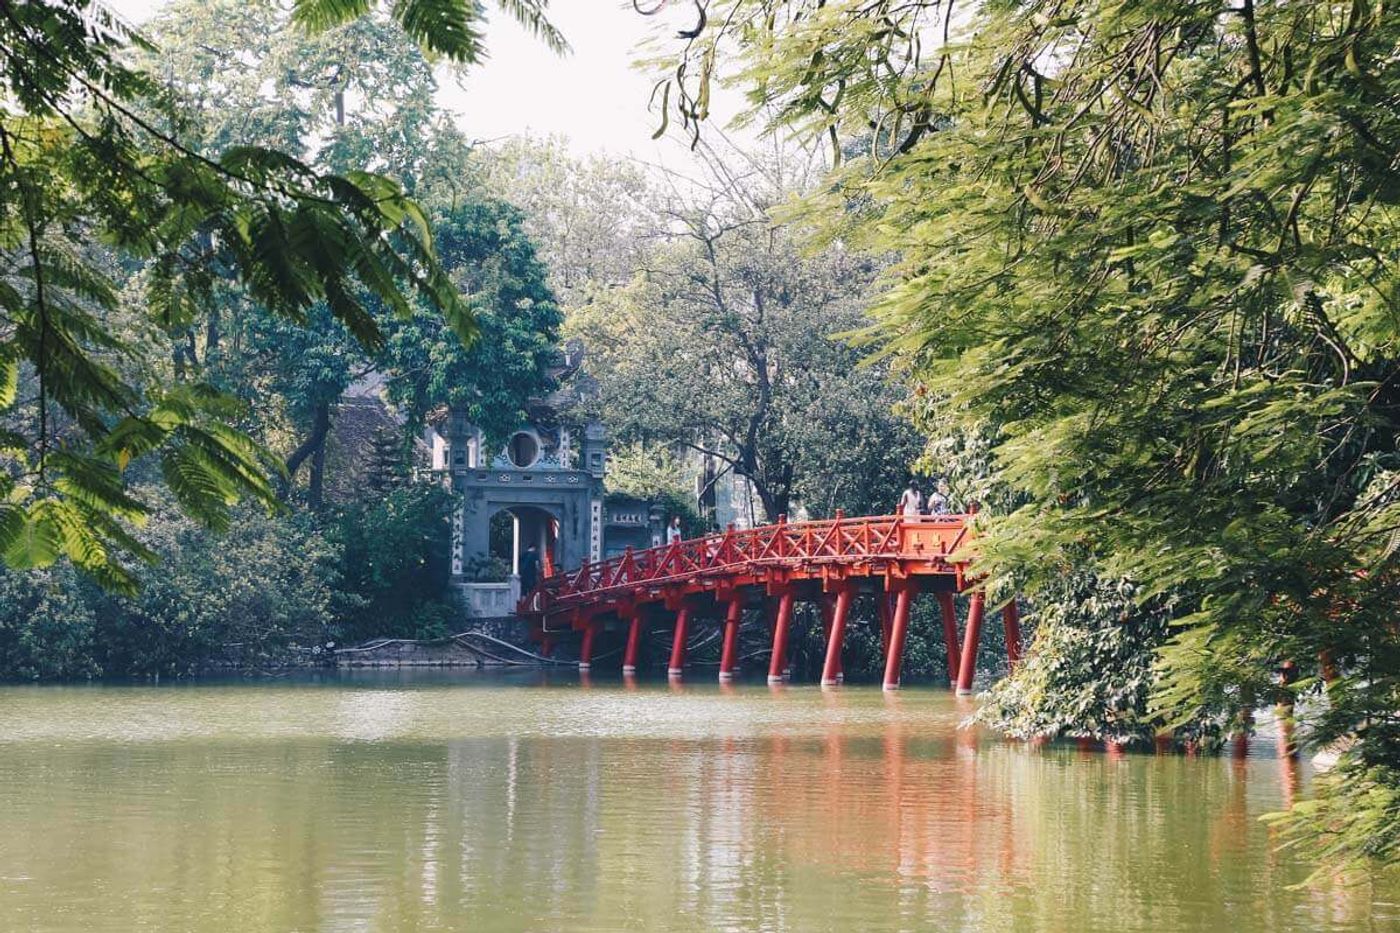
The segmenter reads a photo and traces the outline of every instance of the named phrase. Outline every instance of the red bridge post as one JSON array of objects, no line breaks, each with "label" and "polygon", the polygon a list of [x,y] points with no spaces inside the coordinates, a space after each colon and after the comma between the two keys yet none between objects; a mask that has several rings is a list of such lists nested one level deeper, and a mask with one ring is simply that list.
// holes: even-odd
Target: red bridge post
[{"label": "red bridge post", "polygon": [[640,637],[644,624],[643,612],[640,606],[629,606],[629,625],[622,670],[623,674],[635,674],[636,670],[639,650]]},{"label": "red bridge post", "polygon": [[888,658],[893,613],[892,594],[885,592],[878,592],[876,596],[878,606],[881,629],[881,653],[882,657]]},{"label": "red bridge post", "polygon": [[950,686],[956,687],[959,671],[959,654],[954,593],[945,591],[937,594],[943,628]]},{"label": "red bridge post", "polygon": [[964,642],[960,656],[960,663],[957,690],[957,695],[971,695],[984,611],[985,595],[981,590],[971,594],[966,628],[964,635]]},{"label": "red bridge post", "polygon": [[1004,608],[1002,612],[1008,658],[1010,665],[1014,668],[1020,661],[1022,657],[1022,643],[1019,622],[1019,609],[1017,601],[1014,597]]},{"label": "red bridge post", "polygon": [[729,601],[724,622],[721,661],[719,676],[720,681],[727,681],[732,679],[737,660],[738,636],[742,612],[742,602],[737,594]]},{"label": "red bridge post", "polygon": [[896,596],[885,667],[883,689],[894,690],[899,688],[903,649],[906,641],[909,619],[911,598],[914,585],[912,581],[906,580],[901,584]]},{"label": "red bridge post", "polygon": [[791,587],[785,587],[779,595],[778,609],[773,634],[773,642],[768,679],[769,684],[782,683],[784,679],[783,675],[786,664],[789,635],[793,610],[794,595]]},{"label": "red bridge post", "polygon": [[[822,612],[822,649],[824,652],[832,641],[832,616],[836,615],[836,596],[822,594],[815,603]],[[822,660],[822,674],[826,675],[826,657],[823,653]]]},{"label": "red bridge post", "polygon": [[823,686],[833,686],[839,683],[842,675],[842,654],[846,624],[853,593],[852,587],[844,586],[837,593],[826,648],[826,652],[821,682]]},{"label": "red bridge post", "polygon": [[668,666],[668,675],[672,677],[682,676],[685,659],[688,634],[688,625],[690,614],[690,608],[683,605],[677,612],[673,636],[672,649]]},{"label": "red bridge post", "polygon": [[596,628],[596,624],[591,621],[585,624],[580,650],[579,669],[583,671],[590,670]]}]

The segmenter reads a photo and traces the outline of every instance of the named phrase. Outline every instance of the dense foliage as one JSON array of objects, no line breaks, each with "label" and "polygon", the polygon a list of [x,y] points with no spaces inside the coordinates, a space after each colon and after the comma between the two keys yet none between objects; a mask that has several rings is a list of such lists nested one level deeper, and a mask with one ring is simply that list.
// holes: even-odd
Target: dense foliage
[{"label": "dense foliage", "polygon": [[343,508],[328,535],[338,548],[342,568],[338,575],[348,604],[337,621],[343,637],[358,640],[391,632],[408,637],[439,637],[452,634],[455,621],[448,596],[451,495],[436,486],[415,483]]},{"label": "dense foliage", "polygon": [[305,524],[281,521],[247,509],[236,510],[225,533],[215,537],[175,511],[172,502],[161,503],[141,538],[144,545],[161,554],[160,568],[138,567],[139,590],[132,596],[113,593],[82,579],[65,563],[43,571],[7,571],[0,575],[0,676],[25,678],[167,675],[185,673],[225,661],[256,667],[295,659],[292,645],[311,647],[334,639],[338,559],[323,537]]},{"label": "dense foliage", "polygon": [[329,516],[273,516],[248,508],[235,509],[225,532],[215,535],[190,520],[156,490],[141,490],[158,505],[139,539],[161,558],[159,566],[136,568],[138,588],[129,596],[102,588],[63,562],[43,570],[0,572],[0,680],[183,675],[222,667],[257,670],[314,662],[329,647],[383,634],[431,638],[449,634],[454,620],[447,610],[447,495],[435,487],[418,485],[396,488],[374,502],[346,507]]},{"label": "dense foliage", "polygon": [[[895,257],[878,310],[878,340],[905,359],[965,429],[989,438],[992,469],[1021,499],[988,527],[982,550],[993,581],[1042,592],[1084,561],[1110,579],[1136,580],[1138,607],[1169,594],[1176,633],[1157,650],[1151,705],[1163,724],[1194,721],[1206,712],[1323,688],[1317,674],[1338,672],[1307,721],[1314,742],[1355,738],[1308,825],[1349,852],[1397,860],[1391,793],[1353,794],[1360,781],[1392,782],[1400,767],[1400,631],[1394,622],[1399,343],[1395,222],[1400,158],[1400,20],[1378,3],[1108,3],[1092,0],[985,3],[968,12],[945,3],[726,1],[709,9],[710,29],[691,41],[671,98],[693,124],[719,63],[738,55],[755,96],[801,133],[870,142],[810,204],[832,237]],[[1291,659],[1308,675],[1285,689],[1275,671]],[[1056,626],[1043,623],[1040,638],[1049,646]],[[1041,674],[1028,664],[1021,689]]]},{"label": "dense foliage", "polygon": [[474,309],[481,339],[468,346],[455,339],[439,317],[424,310],[406,321],[394,323],[382,366],[389,379],[389,396],[412,423],[420,423],[433,408],[445,404],[463,412],[493,440],[502,440],[525,420],[526,401],[545,395],[552,386],[548,369],[556,356],[561,315],[532,242],[524,233],[520,211],[501,202],[479,197],[433,211],[433,219],[442,263]]},{"label": "dense foliage", "polygon": [[[102,6],[87,0],[56,0],[0,6],[3,96],[0,119],[0,437],[0,552],[12,567],[43,567],[63,555],[109,585],[130,589],[135,579],[123,555],[152,556],[130,532],[150,512],[150,503],[134,495],[122,474],[134,459],[158,457],[165,483],[190,514],[216,527],[228,524],[230,504],[247,495],[271,503],[270,464],[233,422],[237,409],[203,379],[165,380],[141,365],[153,335],[120,333],[111,324],[119,304],[116,271],[135,262],[145,266],[143,301],[151,321],[167,329],[201,314],[217,280],[230,282],[268,312],[298,323],[319,303],[364,346],[377,347],[383,338],[367,297],[407,315],[411,299],[426,302],[467,339],[475,332],[470,312],[437,263],[423,212],[392,179],[357,169],[334,173],[318,170],[292,153],[256,145],[239,145],[208,155],[150,115],[164,109],[163,90],[150,73],[128,63],[128,50],[145,44]],[[468,62],[480,51],[469,25],[474,5],[415,0],[393,8],[413,35],[449,57]],[[294,9],[301,20],[326,27],[360,16],[367,5],[305,0]],[[427,15],[429,9],[458,14],[454,21]]]}]

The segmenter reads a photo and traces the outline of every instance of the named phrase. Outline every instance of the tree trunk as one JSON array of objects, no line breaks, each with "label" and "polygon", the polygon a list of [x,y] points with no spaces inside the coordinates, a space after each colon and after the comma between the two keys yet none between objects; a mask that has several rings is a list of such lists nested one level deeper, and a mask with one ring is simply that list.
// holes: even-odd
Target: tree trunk
[{"label": "tree trunk", "polygon": [[221,338],[221,323],[219,314],[216,307],[209,312],[206,327],[206,347],[205,351],[207,360],[210,354],[218,350]]},{"label": "tree trunk", "polygon": [[308,503],[314,508],[318,508],[321,503],[324,469],[325,442],[330,428],[330,402],[319,402],[315,409],[311,431],[307,438],[286,460],[287,476],[282,492],[282,499],[287,498],[301,465],[309,458],[313,458]]},{"label": "tree trunk", "polygon": [[754,482],[755,489],[762,504],[766,521],[771,524],[776,522],[780,516],[788,514],[790,503],[790,494],[785,491],[781,492],[776,491],[760,480]]},{"label": "tree trunk", "polygon": [[735,472],[747,478],[758,496],[763,509],[765,520],[769,523],[775,523],[779,516],[787,514],[790,508],[792,469],[791,464],[784,464],[776,481],[770,481],[773,472],[766,466],[760,466],[758,455],[753,449],[742,449],[735,465]]},{"label": "tree trunk", "polygon": [[323,495],[325,470],[326,434],[322,434],[321,440],[314,450],[311,459],[308,487],[307,503],[312,510],[319,510],[323,503]]},{"label": "tree trunk", "polygon": [[716,522],[717,503],[715,458],[706,452],[703,456],[703,464],[698,502],[700,515],[707,529]]}]

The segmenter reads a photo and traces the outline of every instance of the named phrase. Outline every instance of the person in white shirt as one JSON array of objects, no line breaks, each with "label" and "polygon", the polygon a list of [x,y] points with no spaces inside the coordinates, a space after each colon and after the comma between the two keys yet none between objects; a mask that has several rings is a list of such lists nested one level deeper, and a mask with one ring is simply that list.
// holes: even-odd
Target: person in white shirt
[{"label": "person in white shirt", "polygon": [[899,514],[908,517],[916,517],[921,514],[923,505],[922,496],[912,482],[907,485],[900,498],[898,510]]},{"label": "person in white shirt", "polygon": [[674,515],[666,530],[666,543],[668,546],[678,542],[682,539],[681,520],[679,515]]}]

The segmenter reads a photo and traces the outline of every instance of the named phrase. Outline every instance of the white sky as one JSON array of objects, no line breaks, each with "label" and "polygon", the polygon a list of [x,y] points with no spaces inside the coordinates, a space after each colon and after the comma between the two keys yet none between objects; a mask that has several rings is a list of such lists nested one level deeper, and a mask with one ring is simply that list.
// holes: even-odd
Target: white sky
[{"label": "white sky", "polygon": [[[439,102],[471,139],[486,140],[522,133],[567,135],[575,152],[607,151],[616,155],[631,154],[651,162],[676,162],[681,148],[676,140],[654,142],[649,138],[659,124],[657,115],[646,112],[653,78],[630,67],[641,53],[637,46],[659,28],[674,36],[674,29],[691,25],[694,18],[693,4],[677,4],[660,17],[642,17],[624,0],[554,0],[549,16],[574,48],[563,57],[552,54],[494,6],[487,34],[488,61],[471,69],[460,82],[449,77],[441,82]],[[164,5],[164,0],[105,0],[133,22],[142,23]],[[739,100],[736,94],[719,92],[712,107],[716,124],[723,124],[739,110]]]}]

